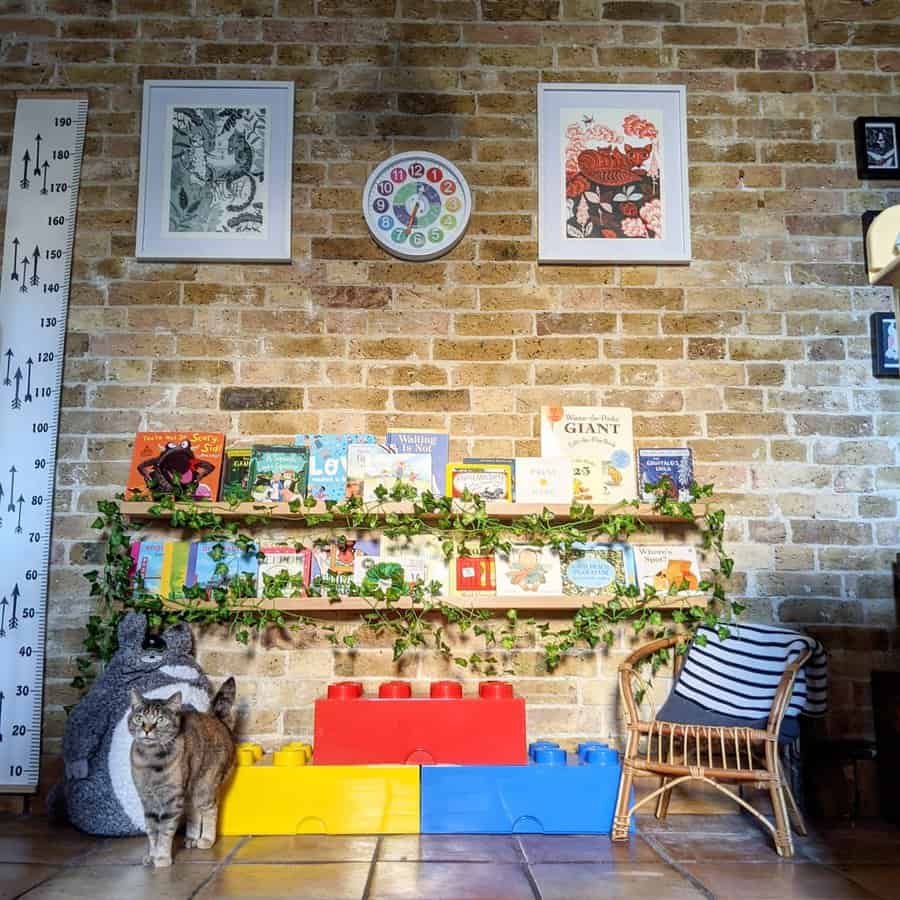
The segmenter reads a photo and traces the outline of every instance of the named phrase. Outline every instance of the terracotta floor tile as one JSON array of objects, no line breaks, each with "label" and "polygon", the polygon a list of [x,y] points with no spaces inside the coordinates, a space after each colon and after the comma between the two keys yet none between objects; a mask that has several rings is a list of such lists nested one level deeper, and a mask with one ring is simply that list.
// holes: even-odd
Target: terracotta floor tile
[{"label": "terracotta floor tile", "polygon": [[[108,838],[101,841],[93,852],[77,861],[84,865],[119,864],[141,865],[143,857],[147,851],[147,840],[144,836],[132,838]],[[235,848],[249,839],[243,837],[223,836],[218,838],[215,845],[208,850],[188,849],[183,846],[183,835],[177,835],[174,846],[174,859],[177,864],[192,863],[214,863],[225,859]]]},{"label": "terracotta floor tile", "polygon": [[900,865],[851,865],[837,867],[840,872],[862,887],[880,900],[895,900],[900,894]]},{"label": "terracotta floor tile", "polygon": [[477,862],[514,863],[523,862],[523,856],[515,837],[502,835],[396,835],[383,837],[378,852],[378,859],[389,861],[470,861]]},{"label": "terracotta floor tile", "polygon": [[115,898],[119,900],[187,900],[210,875],[214,868],[211,864],[198,865],[175,865],[166,869],[153,869],[141,866],[126,865],[112,868],[108,865],[94,866],[78,866],[66,868],[55,877],[28,892],[26,900],[97,900],[101,898]]},{"label": "terracotta floor tile", "polygon": [[295,835],[297,836],[260,836],[247,839],[234,856],[232,863],[314,862],[371,862],[379,838],[371,836]]},{"label": "terracotta floor tile", "polygon": [[626,864],[612,863],[570,864],[549,863],[532,865],[531,872],[539,888],[542,900],[647,900],[654,897],[660,900],[697,900],[706,896],[671,867],[663,864]]},{"label": "terracotta floor tile", "polygon": [[590,863],[623,862],[658,862],[658,856],[640,836],[632,836],[628,842],[612,842],[607,836],[520,835],[519,840],[528,863],[556,863],[581,862]]},{"label": "terracotta floor tile", "polygon": [[74,831],[66,830],[57,835],[43,833],[14,836],[8,832],[0,837],[0,862],[11,863],[21,862],[30,863],[60,864],[69,863],[94,851],[98,844],[98,839],[83,835]]},{"label": "terracotta floor tile", "polygon": [[875,896],[835,870],[816,863],[780,863],[729,863],[685,864],[684,869],[714,895],[729,900],[839,900],[874,900]]},{"label": "terracotta floor tile", "polygon": [[[650,844],[657,843],[667,857],[677,862],[757,862],[762,863],[789,862],[778,858],[773,839],[761,829],[751,825],[749,830],[742,834],[689,834],[659,833],[648,835]],[[803,862],[809,861],[803,850],[805,839],[794,835],[795,855],[790,861]]]},{"label": "terracotta floor tile", "polygon": [[29,889],[53,876],[63,870],[58,867],[40,864],[18,863],[0,863],[0,900],[11,900]]},{"label": "terracotta floor tile", "polygon": [[523,865],[449,862],[377,862],[368,895],[371,900],[461,900],[535,900],[535,895],[527,876]]},{"label": "terracotta floor tile", "polygon": [[810,838],[805,844],[805,854],[815,861],[829,863],[866,864],[881,864],[895,861],[900,847],[900,828],[882,823],[862,823],[855,827],[845,825],[835,826],[821,825],[813,829]]},{"label": "terracotta floor tile", "polygon": [[198,900],[218,900],[222,898],[247,898],[251,900],[268,900],[272,898],[294,898],[298,900],[360,900],[363,895],[370,867],[368,863],[312,863],[308,864],[263,864],[229,865],[220,870],[198,895]]}]

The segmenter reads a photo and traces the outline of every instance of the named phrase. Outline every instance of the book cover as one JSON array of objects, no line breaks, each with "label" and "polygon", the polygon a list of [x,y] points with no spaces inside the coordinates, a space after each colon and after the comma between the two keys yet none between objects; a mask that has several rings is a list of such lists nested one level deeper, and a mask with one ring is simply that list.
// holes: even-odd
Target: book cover
[{"label": "book cover", "polygon": [[259,563],[258,574],[258,597],[265,597],[267,584],[271,584],[271,579],[285,572],[293,578],[301,577],[302,581],[302,588],[295,585],[289,585],[279,591],[270,591],[269,596],[288,597],[298,595],[305,596],[311,580],[312,562],[312,551],[306,548],[297,548],[290,546],[275,545],[260,547],[266,558]]},{"label": "book cover", "polygon": [[633,550],[630,545],[618,542],[574,542],[563,555],[561,565],[563,594],[573,596],[613,594],[613,585],[617,583],[623,586],[637,585],[637,574]]},{"label": "book cover", "polygon": [[405,582],[411,589],[417,581],[426,583],[430,580],[427,559],[401,553],[392,553],[390,547],[386,546],[385,539],[381,538],[373,552],[361,552],[356,554],[354,560],[354,580],[357,585],[361,585],[366,575],[371,568],[376,565],[389,562],[399,564],[403,569]]},{"label": "book cover", "polygon": [[497,591],[497,578],[496,561],[493,556],[456,556],[451,561],[451,592],[454,596],[476,600],[483,597],[495,595]]},{"label": "book cover", "polygon": [[464,457],[463,462],[467,464],[504,465],[509,465],[511,472],[511,486],[510,499],[515,501],[516,497],[515,488],[516,483],[515,458],[484,458]]},{"label": "book cover", "polygon": [[378,454],[367,457],[363,488],[363,498],[367,501],[377,500],[376,491],[380,485],[390,491],[399,481],[402,485],[413,487],[420,494],[431,489],[432,479],[432,457],[427,454],[394,452],[389,454]]},{"label": "book cover", "polygon": [[189,562],[191,543],[186,541],[178,541],[174,542],[166,542],[160,576],[160,596],[167,598],[179,596],[183,596],[185,586],[189,585]]},{"label": "book cover", "polygon": [[134,564],[132,571],[132,579],[139,575],[142,579],[144,591],[151,594],[160,594],[162,587],[162,577],[166,547],[166,542],[159,540],[134,541],[131,546],[131,554]]},{"label": "book cover", "polygon": [[671,481],[668,492],[671,498],[686,502],[691,500],[691,486],[693,482],[693,472],[692,453],[689,448],[646,448],[638,450],[639,487],[642,499],[646,502],[652,502],[655,494],[645,489],[647,484],[656,485],[667,475]]},{"label": "book cover", "polygon": [[182,492],[189,496],[193,487],[193,498],[199,500],[216,500],[219,496],[225,439],[223,433],[173,431],[169,432],[140,432],[136,434],[130,470],[125,493],[126,499],[150,499],[155,494]]},{"label": "book cover", "polygon": [[521,544],[513,544],[509,555],[500,552],[496,554],[497,579],[497,595],[505,596],[553,595],[558,596],[562,594],[561,568],[559,556],[548,546]]},{"label": "book cover", "polygon": [[384,445],[376,443],[351,443],[347,449],[347,470],[346,497],[364,497],[365,473],[371,459],[380,458],[390,455],[393,451]]},{"label": "book cover", "polygon": [[395,536],[394,538],[383,536],[380,541],[379,555],[382,561],[399,562],[404,568],[409,582],[413,581],[413,573],[427,584],[437,581],[440,585],[439,597],[449,595],[451,580],[450,565],[443,552],[441,539],[430,535]]},{"label": "book cover", "polygon": [[556,504],[570,505],[573,498],[573,460],[563,457],[524,457],[516,459],[517,480],[515,497],[517,503]]},{"label": "book cover", "polygon": [[666,594],[684,591],[695,591],[699,589],[700,576],[699,563],[696,548],[687,544],[653,545],[636,544],[633,546],[639,585],[642,591],[649,586],[659,594]]},{"label": "book cover", "polygon": [[379,556],[379,539],[357,538],[339,542],[335,541],[322,545],[313,545],[311,560],[311,588],[317,595],[328,596],[333,590],[342,595],[348,594],[350,586],[355,583],[354,573],[356,568],[356,556]]},{"label": "book cover", "polygon": [[305,497],[309,465],[309,451],[308,447],[289,446],[259,445],[252,448],[249,480],[251,496],[255,502],[288,502]]},{"label": "book cover", "polygon": [[251,456],[251,448],[245,447],[243,448],[229,448],[225,450],[222,481],[219,500],[240,500],[249,499],[249,480]]},{"label": "book cover", "polygon": [[430,490],[437,498],[445,495],[445,486],[446,467],[449,460],[449,434],[438,430],[420,429],[406,429],[387,432],[386,445],[397,453],[416,454],[428,454],[431,458],[431,485],[421,490]]},{"label": "book cover", "polygon": [[[202,541],[191,543],[187,567],[186,585],[191,587],[198,585],[209,590],[215,588],[226,588],[233,579],[240,575],[250,575],[255,582],[258,576],[259,562],[255,552],[244,552],[235,544],[229,541]],[[217,546],[221,546],[223,551],[220,559],[214,559],[212,554]]]},{"label": "book cover", "polygon": [[376,440],[375,435],[363,434],[302,434],[295,437],[295,445],[308,447],[310,453],[307,495],[320,501],[329,500],[340,501],[346,497],[348,474],[347,457],[350,444],[375,444]]},{"label": "book cover", "polygon": [[635,498],[636,476],[631,410],[623,407],[546,406],[541,409],[541,455],[548,457],[564,456],[573,460],[573,473],[574,501],[581,503],[613,504]]},{"label": "book cover", "polygon": [[448,463],[446,471],[447,497],[460,498],[466,490],[471,495],[480,497],[485,501],[511,501],[511,469],[510,465],[494,464]]}]

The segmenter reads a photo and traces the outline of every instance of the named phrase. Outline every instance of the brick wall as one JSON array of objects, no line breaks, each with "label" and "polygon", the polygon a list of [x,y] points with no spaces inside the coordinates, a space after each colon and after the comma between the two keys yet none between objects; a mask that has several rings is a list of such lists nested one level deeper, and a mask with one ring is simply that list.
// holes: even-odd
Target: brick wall
[{"label": "brick wall", "polygon": [[[134,430],[211,427],[246,440],[320,430],[384,431],[388,425],[448,427],[455,455],[536,455],[540,403],[624,404],[634,408],[636,433],[644,442],[687,442],[695,451],[698,477],[717,483],[730,514],[729,543],[740,571],[735,585],[757,619],[889,628],[896,626],[889,565],[900,541],[900,389],[870,376],[868,314],[889,308],[889,292],[864,287],[859,214],[900,200],[900,185],[859,183],[853,167],[852,121],[857,114],[900,114],[900,17],[894,2],[606,2],[567,0],[7,0],[0,16],[0,157],[6,167],[15,93],[21,89],[88,89],[90,113],[81,192],[63,405],[50,612],[46,748],[56,750],[89,601],[81,573],[96,563],[98,547],[89,528],[95,502],[123,486]],[[294,160],[294,262],[291,266],[144,264],[133,260],[141,91],[143,78],[294,79],[297,89]],[[689,268],[536,266],[535,85],[541,81],[687,84],[694,261]],[[213,676],[238,673],[248,734],[310,736],[309,700],[332,678],[445,675],[445,663],[427,655],[392,665],[389,650],[372,642],[354,655],[272,634],[246,652],[220,634],[200,637],[200,657]],[[359,191],[375,160],[407,147],[426,147],[458,162],[474,189],[475,211],[467,237],[449,256],[419,265],[392,260],[367,238],[359,211]],[[605,737],[615,728],[613,673],[620,646],[610,655],[579,654],[548,679],[534,647],[515,654],[535,734]],[[843,688],[835,693],[837,729],[864,734],[872,728],[861,692]]]}]

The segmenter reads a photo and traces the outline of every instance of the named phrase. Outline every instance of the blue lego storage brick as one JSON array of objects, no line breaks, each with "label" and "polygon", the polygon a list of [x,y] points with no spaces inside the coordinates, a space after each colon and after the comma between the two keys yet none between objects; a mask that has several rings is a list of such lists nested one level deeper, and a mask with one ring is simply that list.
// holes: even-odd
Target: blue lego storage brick
[{"label": "blue lego storage brick", "polygon": [[537,742],[529,745],[529,765],[467,766],[424,766],[421,770],[421,833],[482,833],[607,834],[611,831],[621,770],[618,752],[601,743],[579,744],[578,753],[569,755],[555,743]]}]

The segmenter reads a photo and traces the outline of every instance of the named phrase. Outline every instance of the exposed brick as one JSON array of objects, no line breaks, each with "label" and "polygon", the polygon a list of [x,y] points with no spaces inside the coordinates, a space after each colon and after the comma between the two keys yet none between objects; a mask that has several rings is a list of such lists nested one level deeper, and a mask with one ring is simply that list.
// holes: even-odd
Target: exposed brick
[{"label": "exposed brick", "polygon": [[304,405],[303,388],[267,387],[232,387],[223,387],[219,399],[219,409],[231,411],[302,409]]}]

